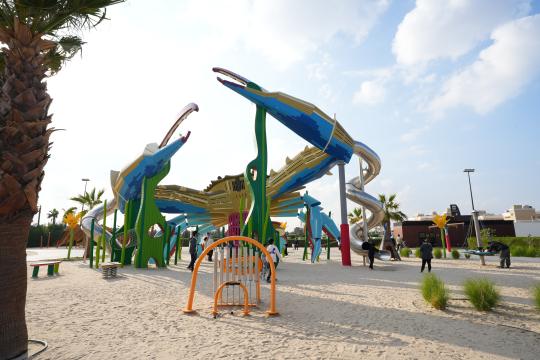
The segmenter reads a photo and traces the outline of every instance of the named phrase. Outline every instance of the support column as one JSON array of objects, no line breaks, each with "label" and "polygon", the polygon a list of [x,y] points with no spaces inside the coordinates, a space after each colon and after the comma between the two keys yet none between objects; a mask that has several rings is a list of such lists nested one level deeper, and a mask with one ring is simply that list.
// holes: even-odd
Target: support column
[{"label": "support column", "polygon": [[344,170],[345,162],[338,162],[339,178],[340,197],[341,219],[340,232],[341,240],[341,245],[342,265],[347,266],[351,266],[350,242],[349,235],[349,227],[347,217],[346,188],[345,190],[345,168]]},{"label": "support column", "polygon": [[[477,244],[477,248],[480,250],[480,249],[483,245],[482,244],[480,229],[478,218],[478,211],[474,210],[473,209],[472,214],[473,220],[475,228],[475,235]],[[484,256],[480,256],[481,264],[481,265],[485,265],[485,260]]]}]

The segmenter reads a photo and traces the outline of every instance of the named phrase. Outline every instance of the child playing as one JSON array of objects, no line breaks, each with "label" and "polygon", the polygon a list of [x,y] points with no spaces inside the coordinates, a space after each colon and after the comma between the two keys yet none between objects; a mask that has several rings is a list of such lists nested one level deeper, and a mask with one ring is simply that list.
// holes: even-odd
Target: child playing
[{"label": "child playing", "polygon": [[[281,255],[278,248],[274,245],[274,241],[271,237],[269,240],[269,244],[267,247],[267,251],[269,252],[275,267],[276,267],[278,263],[281,258]],[[269,268],[269,270],[268,275],[266,281],[270,283],[271,273],[271,268]]]}]

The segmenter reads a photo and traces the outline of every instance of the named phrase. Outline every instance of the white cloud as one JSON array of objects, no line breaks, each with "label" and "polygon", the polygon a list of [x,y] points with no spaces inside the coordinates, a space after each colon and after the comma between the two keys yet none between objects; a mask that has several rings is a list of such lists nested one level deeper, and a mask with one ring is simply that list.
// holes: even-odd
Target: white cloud
[{"label": "white cloud", "polygon": [[442,93],[431,102],[431,110],[438,112],[461,105],[471,106],[477,113],[483,114],[488,112],[508,99],[517,95],[525,85],[535,78],[540,72],[540,15],[534,15],[512,21],[494,30],[492,34],[493,44],[481,52],[478,58],[474,63],[453,75],[444,84]]},{"label": "white cloud", "polygon": [[[309,53],[315,50],[338,34],[344,34],[352,37],[356,45],[363,41],[380,16],[388,7],[388,0],[347,0],[336,2],[330,2],[323,0],[301,0],[293,1],[281,0],[252,2],[245,0],[241,2],[207,1],[192,0],[181,17],[182,21],[192,22],[197,26],[202,27],[214,43],[216,34],[225,34],[227,44],[233,41],[244,44],[249,48],[263,54],[274,64],[283,69],[306,58]],[[203,18],[204,24],[200,23],[200,13],[210,13]],[[217,42],[216,46],[223,46]],[[230,4],[237,5],[232,8]],[[194,23],[195,18],[199,23]]]},{"label": "white cloud", "polygon": [[406,132],[402,134],[401,133],[400,140],[403,142],[411,142],[415,141],[418,137],[428,130],[428,128],[426,127],[419,127],[417,128],[413,128]]},{"label": "white cloud", "polygon": [[380,103],[384,100],[386,92],[384,86],[383,81],[379,79],[375,80],[371,80],[362,82],[359,90],[353,94],[353,102],[357,104],[375,105]]},{"label": "white cloud", "polygon": [[440,58],[447,58],[456,59],[470,51],[482,41],[487,39],[492,30],[499,25],[516,18],[526,15],[530,9],[530,1],[526,0],[511,1],[504,0],[417,0],[415,9],[408,13],[398,28],[392,47],[398,63],[409,65],[421,63]]}]

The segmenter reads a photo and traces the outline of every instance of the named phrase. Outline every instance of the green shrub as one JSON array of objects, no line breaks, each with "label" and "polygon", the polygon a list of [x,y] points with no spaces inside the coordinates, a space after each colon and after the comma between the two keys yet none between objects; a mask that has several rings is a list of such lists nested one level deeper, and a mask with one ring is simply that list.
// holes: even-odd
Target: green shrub
[{"label": "green shrub", "polygon": [[537,255],[537,251],[536,249],[532,247],[528,247],[525,251],[527,257],[536,257]]},{"label": "green shrub", "polygon": [[500,295],[498,291],[495,287],[492,281],[485,279],[467,279],[464,284],[464,291],[469,300],[476,309],[482,311],[490,311],[499,303],[500,299]]},{"label": "green shrub", "polygon": [[447,305],[449,297],[448,291],[445,286],[444,282],[436,276],[432,274],[426,274],[422,280],[421,285],[421,290],[423,298],[435,308],[439,310],[444,310]]},{"label": "green shrub", "polygon": [[470,259],[471,255],[469,253],[465,253],[464,255],[466,259]]},{"label": "green shrub", "polygon": [[517,257],[521,257],[526,256],[526,248],[521,246],[513,246],[515,247],[511,247],[510,252],[511,250],[511,255]]},{"label": "green shrub", "polygon": [[533,287],[533,295],[536,308],[540,311],[540,284],[537,284],[537,285]]},{"label": "green shrub", "polygon": [[442,250],[440,248],[436,248],[433,250],[433,254],[435,258],[440,259],[441,259],[442,255]]},{"label": "green shrub", "polygon": [[412,252],[410,248],[402,248],[400,251],[400,256],[403,257],[409,257],[411,253]]},{"label": "green shrub", "polygon": [[417,258],[421,258],[421,252],[419,248],[416,248],[415,251],[415,257]]},{"label": "green shrub", "polygon": [[457,249],[453,249],[451,252],[451,255],[453,259],[459,259],[460,257],[460,253]]}]

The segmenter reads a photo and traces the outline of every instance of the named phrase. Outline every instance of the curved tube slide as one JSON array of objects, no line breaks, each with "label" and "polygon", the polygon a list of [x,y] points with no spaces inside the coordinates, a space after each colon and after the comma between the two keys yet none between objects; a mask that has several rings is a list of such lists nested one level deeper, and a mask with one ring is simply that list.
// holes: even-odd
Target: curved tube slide
[{"label": "curved tube slide", "polygon": [[[347,198],[369,210],[370,214],[367,220],[367,226],[368,230],[378,225],[384,219],[384,214],[382,204],[374,197],[363,191],[360,176],[351,179],[347,184]],[[366,145],[355,140],[354,147],[354,153],[367,163],[367,168],[360,171],[363,171],[364,186],[375,178],[379,174],[381,167],[380,159],[374,151]],[[352,250],[359,254],[363,255],[367,253],[362,247],[363,240],[362,237],[364,222],[360,222],[351,226],[350,231],[350,245]],[[390,253],[387,251],[376,252],[376,257],[381,260],[390,260]]]}]

